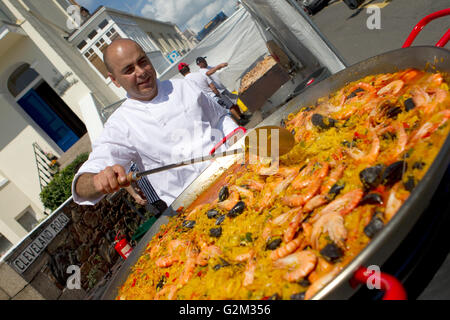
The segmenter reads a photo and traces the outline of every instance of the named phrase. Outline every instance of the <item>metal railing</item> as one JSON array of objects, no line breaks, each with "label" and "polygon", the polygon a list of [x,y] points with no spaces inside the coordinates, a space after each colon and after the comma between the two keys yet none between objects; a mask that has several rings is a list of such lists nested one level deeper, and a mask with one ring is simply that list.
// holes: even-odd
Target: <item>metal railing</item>
[{"label": "metal railing", "polygon": [[45,187],[51,181],[53,177],[59,170],[58,166],[56,161],[53,162],[36,142],[32,143],[37,168],[38,172],[39,181],[41,192],[43,187]]}]

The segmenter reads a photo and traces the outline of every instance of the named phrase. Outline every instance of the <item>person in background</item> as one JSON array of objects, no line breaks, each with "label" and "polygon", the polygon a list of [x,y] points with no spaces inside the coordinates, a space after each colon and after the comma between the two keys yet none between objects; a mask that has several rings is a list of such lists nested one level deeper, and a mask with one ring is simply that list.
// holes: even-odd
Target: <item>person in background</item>
[{"label": "person in background", "polygon": [[239,125],[243,126],[248,123],[248,119],[245,119],[239,111],[232,107],[234,106],[230,99],[222,96],[216,87],[211,79],[207,76],[199,72],[191,72],[188,64],[181,62],[183,63],[179,63],[178,68],[179,72],[189,81],[196,85],[196,86],[220,105],[229,111]]},{"label": "person in background", "polygon": [[230,92],[221,81],[219,77],[216,72],[228,66],[228,63],[224,62],[215,66],[209,66],[206,60],[206,57],[196,57],[196,63],[199,68],[199,72],[204,74],[210,78],[224,99],[228,98],[234,106],[232,108],[237,110],[241,115],[241,117],[248,119],[252,116],[250,114],[241,113],[239,107],[236,105],[237,103],[238,96]]}]

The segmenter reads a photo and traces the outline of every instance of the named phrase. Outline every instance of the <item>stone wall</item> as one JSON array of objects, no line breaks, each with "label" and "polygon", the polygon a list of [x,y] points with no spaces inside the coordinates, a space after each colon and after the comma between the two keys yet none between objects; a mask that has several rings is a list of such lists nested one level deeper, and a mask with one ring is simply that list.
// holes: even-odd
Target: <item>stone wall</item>
[{"label": "stone wall", "polygon": [[[111,270],[123,261],[114,248],[115,235],[119,232],[125,236],[132,246],[136,244],[131,239],[135,230],[151,215],[142,208],[136,209],[126,191],[121,191],[109,200],[104,199],[95,206],[80,206],[70,201],[56,211],[47,219],[36,228],[18,245],[4,257],[0,263],[0,300],[11,299],[47,299],[52,300],[85,299],[92,291],[96,284],[106,276],[111,276]],[[66,284],[68,278],[74,273],[66,273],[70,264],[80,267],[81,281],[81,289],[69,289]],[[58,232],[56,236],[45,244],[47,234]],[[20,268],[27,268],[23,272]]]}]

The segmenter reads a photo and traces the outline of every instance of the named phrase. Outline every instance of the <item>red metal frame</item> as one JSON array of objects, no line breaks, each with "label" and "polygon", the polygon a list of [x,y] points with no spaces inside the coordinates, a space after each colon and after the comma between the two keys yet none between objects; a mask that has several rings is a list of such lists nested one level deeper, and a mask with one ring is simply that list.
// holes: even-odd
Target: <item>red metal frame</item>
[{"label": "red metal frame", "polygon": [[388,274],[381,272],[380,273],[370,272],[367,268],[361,267],[354,273],[353,277],[350,281],[351,286],[354,288],[358,285],[361,284],[365,285],[370,281],[374,280],[380,284],[380,289],[384,291],[383,300],[407,300],[407,295],[405,290],[401,283],[394,277]]},{"label": "red metal frame", "polygon": [[209,154],[211,155],[214,154],[217,149],[221,146],[228,140],[238,132],[241,131],[242,131],[244,135],[247,131],[244,127],[239,127],[235,129],[221,140],[220,142],[216,144],[210,152]]},{"label": "red metal frame", "polygon": [[[417,36],[426,25],[431,21],[438,18],[448,15],[450,15],[450,8],[446,9],[444,9],[433,13],[427,16],[422,19],[417,23],[408,37],[404,43],[402,47],[403,48],[410,47],[413,42]],[[446,44],[450,39],[450,29],[448,29],[446,33],[444,35],[436,44],[437,47],[442,47],[446,45]]]}]

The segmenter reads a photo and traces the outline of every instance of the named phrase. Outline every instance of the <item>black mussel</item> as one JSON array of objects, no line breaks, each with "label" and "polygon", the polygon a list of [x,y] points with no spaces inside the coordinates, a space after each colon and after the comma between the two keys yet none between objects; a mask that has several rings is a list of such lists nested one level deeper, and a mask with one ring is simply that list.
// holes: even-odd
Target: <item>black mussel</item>
[{"label": "black mussel", "polygon": [[219,238],[221,236],[222,232],[222,228],[220,227],[216,228],[211,228],[210,231],[210,236],[213,237]]},{"label": "black mussel", "polygon": [[355,90],[349,94],[346,98],[347,100],[352,98],[356,96],[356,92],[357,93],[365,91],[361,88],[359,88]]},{"label": "black mussel", "polygon": [[301,279],[301,280],[297,282],[300,286],[305,287],[307,287],[311,285],[311,282],[306,278],[305,278]]},{"label": "black mussel", "polygon": [[305,292],[299,292],[301,293],[292,294],[290,297],[291,300],[304,300],[305,296]]},{"label": "black mussel", "polygon": [[413,169],[415,169],[422,170],[426,164],[424,162],[418,161],[413,164]]},{"label": "black mussel", "polygon": [[336,262],[341,256],[342,258],[343,253],[342,249],[338,247],[335,243],[328,243],[320,252],[320,254],[328,261],[332,263]]},{"label": "black mussel", "polygon": [[402,179],[403,173],[407,168],[407,163],[403,161],[398,161],[388,166],[384,171],[382,176],[381,183],[386,186],[391,186]]},{"label": "black mussel", "polygon": [[226,216],[224,215],[219,215],[216,220],[215,224],[218,225],[219,225],[224,221]]},{"label": "black mussel", "polygon": [[229,191],[227,186],[224,186],[220,189],[219,194],[219,202],[221,202],[225,200],[229,197]]},{"label": "black mussel", "polygon": [[315,115],[314,113],[311,119],[312,124],[321,129],[328,129],[332,127],[335,127],[337,123],[337,121],[331,118],[325,117],[321,115],[316,113]]},{"label": "black mussel", "polygon": [[282,241],[282,239],[281,238],[278,238],[274,239],[269,241],[271,242],[268,242],[266,246],[266,250],[273,250],[277,249],[280,245]]},{"label": "black mussel", "polygon": [[235,217],[239,215],[244,211],[245,207],[245,203],[243,201],[239,201],[228,213],[228,216],[231,217]]},{"label": "black mussel", "polygon": [[280,123],[280,126],[284,128],[286,127],[286,124],[284,119],[282,119]]},{"label": "black mussel", "polygon": [[372,238],[384,227],[384,223],[383,222],[377,214],[375,214],[372,218],[368,225],[364,228],[364,233],[365,233],[367,237]]},{"label": "black mussel", "polygon": [[408,111],[409,111],[415,108],[415,104],[412,98],[409,98],[404,101],[405,110]]},{"label": "black mussel", "polygon": [[393,118],[395,119],[402,111],[402,109],[398,106],[391,106],[393,107],[389,107],[386,112],[386,116],[389,118]]},{"label": "black mussel", "polygon": [[377,193],[368,193],[370,194],[366,194],[362,199],[360,203],[360,205],[369,204],[383,204],[383,201],[381,195]]},{"label": "black mussel", "polygon": [[291,134],[294,135],[295,135],[296,131],[295,132],[295,128],[291,130]]},{"label": "black mussel", "polygon": [[341,142],[342,145],[346,147],[351,148],[356,147],[357,144],[356,141],[352,141],[350,142],[346,140],[342,141],[344,142]]},{"label": "black mussel", "polygon": [[219,258],[221,262],[221,263],[218,264],[213,267],[214,270],[216,271],[223,267],[231,266],[229,265],[231,264],[222,258],[220,256]]},{"label": "black mussel", "polygon": [[163,288],[163,287],[166,282],[166,277],[163,275],[160,279],[156,286],[156,289],[160,289]]},{"label": "black mussel", "polygon": [[334,199],[341,191],[341,190],[345,188],[345,183],[341,184],[337,183],[335,183],[328,192],[327,197],[330,201]]},{"label": "black mussel", "polygon": [[194,220],[184,220],[182,224],[182,227],[190,229],[194,227],[196,223],[196,221]]},{"label": "black mussel", "polygon": [[268,300],[281,300],[281,298],[278,293],[276,293],[274,294],[267,299]]},{"label": "black mussel", "polygon": [[218,211],[214,209],[211,209],[206,212],[208,213],[206,213],[208,218],[211,219],[216,217],[220,214],[219,213]]},{"label": "black mussel", "polygon": [[383,133],[381,137],[382,137],[383,140],[394,140],[396,138],[396,134],[388,131],[388,132]]},{"label": "black mussel", "polygon": [[416,186],[416,182],[413,176],[408,176],[408,179],[405,181],[403,183],[406,190],[411,192],[415,187]]},{"label": "black mussel", "polygon": [[379,185],[381,181],[381,176],[385,165],[379,164],[372,167],[369,167],[361,171],[359,175],[361,181],[363,185],[367,190],[372,188],[376,188]]}]

